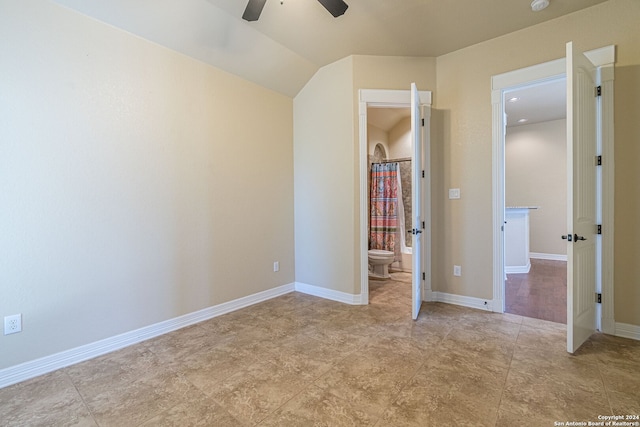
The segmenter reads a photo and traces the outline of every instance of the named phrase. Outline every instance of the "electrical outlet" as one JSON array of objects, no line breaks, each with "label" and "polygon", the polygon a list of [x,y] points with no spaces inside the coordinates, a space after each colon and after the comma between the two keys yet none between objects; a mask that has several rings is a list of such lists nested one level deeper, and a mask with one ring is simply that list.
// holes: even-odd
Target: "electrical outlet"
[{"label": "electrical outlet", "polygon": [[458,188],[451,188],[453,189],[449,189],[449,199],[460,199],[460,189]]},{"label": "electrical outlet", "polygon": [[461,266],[457,265],[454,265],[453,271],[453,275],[456,276],[461,276]]},{"label": "electrical outlet", "polygon": [[279,262],[277,261],[276,260],[273,264],[273,270],[274,272],[278,272],[279,270]]},{"label": "electrical outlet", "polygon": [[4,316],[4,335],[7,335],[21,332],[22,329],[21,314],[15,314],[17,315]]}]

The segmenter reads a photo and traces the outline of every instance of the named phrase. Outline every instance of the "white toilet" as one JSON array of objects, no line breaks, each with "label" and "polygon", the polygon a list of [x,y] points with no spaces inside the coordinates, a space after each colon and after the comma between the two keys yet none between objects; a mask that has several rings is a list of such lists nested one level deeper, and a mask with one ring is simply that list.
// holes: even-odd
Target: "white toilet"
[{"label": "white toilet", "polygon": [[390,264],[394,262],[394,253],[390,251],[382,250],[368,250],[369,276],[375,278],[385,279],[390,278],[388,269]]}]

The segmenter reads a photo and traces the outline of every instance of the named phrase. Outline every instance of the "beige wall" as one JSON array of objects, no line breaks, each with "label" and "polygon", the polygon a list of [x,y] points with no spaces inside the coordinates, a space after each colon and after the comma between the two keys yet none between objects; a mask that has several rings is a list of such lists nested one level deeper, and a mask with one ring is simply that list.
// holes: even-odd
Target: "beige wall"
[{"label": "beige wall", "polygon": [[321,68],[294,100],[295,229],[296,281],[351,294],[360,294],[360,205],[359,134],[358,119],[358,89],[409,89],[411,82],[416,82],[420,90],[429,90],[435,87],[435,60],[430,58],[379,57],[355,55]]},{"label": "beige wall", "polygon": [[[293,218],[292,100],[119,30],[44,1],[2,1],[0,7],[0,193],[0,316],[23,313],[23,333],[0,337],[0,369],[106,338],[294,281]],[[272,273],[272,262],[280,261],[280,272]]]},{"label": "beige wall", "polygon": [[[436,109],[443,112],[443,148],[439,160],[444,166],[442,188],[461,187],[462,199],[455,201],[444,201],[442,232],[434,241],[444,251],[444,263],[433,268],[444,268],[434,280],[434,289],[469,296],[488,298],[492,295],[492,246],[491,165],[492,161],[490,80],[493,75],[563,57],[566,42],[573,40],[580,49],[587,50],[613,44],[617,45],[615,111],[616,190],[615,257],[615,318],[617,322],[640,325],[640,292],[639,288],[640,264],[634,261],[640,258],[640,229],[637,225],[639,190],[636,184],[640,179],[638,171],[640,123],[637,119],[640,93],[640,32],[637,28],[640,17],[640,2],[633,0],[611,0],[606,3],[437,58],[438,83],[435,100]],[[463,277],[453,279],[449,269],[454,262],[463,265]],[[439,205],[437,201],[432,204],[437,209]]]},{"label": "beige wall", "polygon": [[[616,67],[614,103],[615,115],[615,246],[614,248],[615,316],[616,321],[634,325],[640,325],[640,256],[640,170],[640,38],[636,29],[635,49],[631,45],[620,46],[618,58],[623,61]],[[640,14],[635,12],[636,23],[640,18]],[[635,5],[640,6],[640,1]]]},{"label": "beige wall", "polygon": [[530,211],[530,252],[554,255],[566,255],[566,242],[558,237],[566,233],[567,216],[566,203],[567,192],[566,119],[507,128],[505,143],[505,192],[506,206],[535,206],[539,208]]},{"label": "beige wall", "polygon": [[407,158],[413,156],[413,151],[411,135],[411,117],[407,117],[399,121],[394,127],[390,129],[388,134],[390,142],[389,145],[391,154],[390,159]]},{"label": "beige wall", "polygon": [[383,147],[387,158],[391,158],[389,156],[390,151],[389,144],[389,136],[387,132],[375,126],[368,124],[367,127],[368,149],[368,154],[373,155],[376,147],[379,143]]},{"label": "beige wall", "polygon": [[357,198],[352,170],[357,163],[351,141],[354,126],[353,105],[352,57],[348,57],[320,69],[294,99],[294,140],[295,236],[296,282],[327,288],[348,293],[354,293],[353,278],[355,274],[353,229],[358,227],[354,224],[353,200]]}]

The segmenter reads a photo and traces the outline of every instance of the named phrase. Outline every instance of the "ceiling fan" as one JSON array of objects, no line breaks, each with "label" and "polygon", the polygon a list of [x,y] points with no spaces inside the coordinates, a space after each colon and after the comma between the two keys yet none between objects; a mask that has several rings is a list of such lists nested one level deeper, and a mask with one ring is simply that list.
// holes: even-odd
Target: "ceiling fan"
[{"label": "ceiling fan", "polygon": [[[259,18],[266,1],[267,0],[249,0],[244,12],[242,18],[248,21],[257,21]],[[335,18],[344,14],[348,7],[348,6],[343,0],[318,0]]]}]

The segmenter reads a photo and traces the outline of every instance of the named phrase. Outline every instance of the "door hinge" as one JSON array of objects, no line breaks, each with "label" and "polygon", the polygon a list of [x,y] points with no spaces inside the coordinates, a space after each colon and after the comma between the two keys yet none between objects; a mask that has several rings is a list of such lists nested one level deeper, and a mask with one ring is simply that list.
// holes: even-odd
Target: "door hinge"
[{"label": "door hinge", "polygon": [[425,126],[425,121],[423,117],[421,120],[421,126],[425,127],[423,126]]},{"label": "door hinge", "polygon": [[596,303],[602,303],[602,294],[600,293],[596,293]]},{"label": "door hinge", "polygon": [[425,221],[422,221],[422,229],[425,229]]},{"label": "door hinge", "polygon": [[422,279],[423,281],[426,280],[426,273],[424,272],[422,272]]},{"label": "door hinge", "polygon": [[421,174],[422,178],[425,178],[425,171],[423,170],[422,169]]},{"label": "door hinge", "polygon": [[600,86],[596,86],[595,89],[595,95],[596,97],[600,97],[602,94],[602,87]]},{"label": "door hinge", "polygon": [[603,225],[599,224],[597,226],[597,234],[600,235],[602,234],[602,226]]},{"label": "door hinge", "polygon": [[600,155],[596,156],[596,164],[597,166],[601,166],[602,164],[602,157],[603,156]]}]

